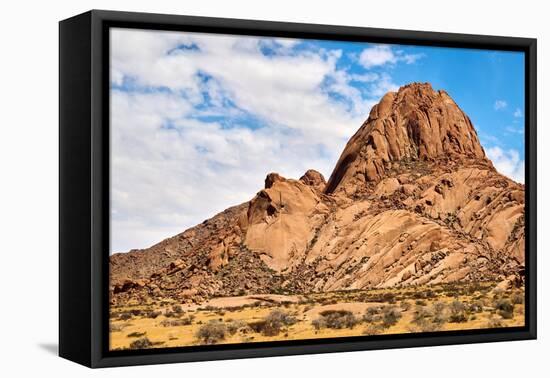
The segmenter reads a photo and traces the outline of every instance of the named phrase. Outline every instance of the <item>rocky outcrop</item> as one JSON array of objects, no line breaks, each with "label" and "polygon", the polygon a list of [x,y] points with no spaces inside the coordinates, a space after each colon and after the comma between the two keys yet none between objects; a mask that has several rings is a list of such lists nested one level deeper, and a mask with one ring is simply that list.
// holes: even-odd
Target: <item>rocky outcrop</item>
[{"label": "rocky outcrop", "polygon": [[433,161],[441,158],[450,159],[475,159],[490,165],[480,144],[475,130],[470,120],[445,91],[434,91],[430,84],[411,84],[401,88],[398,93],[390,92],[383,97],[379,104],[373,107],[367,120],[350,140],[343,152],[329,180],[325,190],[327,194],[339,191],[355,191],[362,188],[368,182],[375,182],[387,175],[394,165],[402,161]]},{"label": "rocky outcrop", "polygon": [[298,180],[285,178],[276,173],[267,174],[263,188],[249,202],[230,208],[208,220],[150,248],[111,256],[111,300],[116,303],[145,302],[151,298],[175,298],[180,301],[199,302],[214,295],[221,296],[276,293],[297,293],[467,281],[496,281],[517,282],[524,269],[525,242],[524,187],[499,174],[485,155],[471,121],[444,91],[434,91],[429,84],[411,84],[385,96],[372,110],[368,119],[348,143],[327,183],[319,172],[310,169]]},{"label": "rocky outcrop", "polygon": [[326,181],[323,175],[317,171],[310,169],[300,178],[300,181],[307,185],[314,187],[315,189],[319,191],[323,191],[326,185]]}]

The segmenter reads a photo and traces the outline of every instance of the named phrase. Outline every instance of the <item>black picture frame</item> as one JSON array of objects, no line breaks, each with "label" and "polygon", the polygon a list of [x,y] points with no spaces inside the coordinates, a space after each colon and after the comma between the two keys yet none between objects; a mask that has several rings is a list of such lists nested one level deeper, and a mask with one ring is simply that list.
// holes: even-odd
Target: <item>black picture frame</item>
[{"label": "black picture frame", "polygon": [[[59,356],[90,367],[101,367],[288,355],[458,344],[536,339],[536,141],[536,39],[351,27],[138,13],[93,10],[62,21],[59,25],[59,139],[59,219]],[[108,31],[110,27],[170,30],[246,35],[306,38],[449,47],[525,52],[525,107],[526,185],[526,323],[524,327],[462,331],[391,335],[315,340],[268,342],[251,344],[203,346],[115,352],[108,350],[109,167],[109,46]]]}]

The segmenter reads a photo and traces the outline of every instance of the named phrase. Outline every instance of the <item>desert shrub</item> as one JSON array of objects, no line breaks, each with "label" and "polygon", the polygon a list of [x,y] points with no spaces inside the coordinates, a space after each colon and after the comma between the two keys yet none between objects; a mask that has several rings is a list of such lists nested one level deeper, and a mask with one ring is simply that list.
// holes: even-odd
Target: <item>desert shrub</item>
[{"label": "desert shrub", "polygon": [[315,319],[312,322],[312,326],[317,330],[319,330],[323,328],[326,328],[326,322],[324,318],[322,317]]},{"label": "desert shrub", "polygon": [[441,322],[436,322],[434,317],[433,321],[429,318],[420,318],[415,322],[416,326],[416,328],[412,330],[414,331],[427,332],[435,332],[441,330],[443,323]]},{"label": "desert shrub", "polygon": [[425,300],[419,299],[415,301],[415,304],[418,306],[426,306],[427,304]]},{"label": "desert shrub", "polygon": [[169,310],[167,310],[164,314],[165,317],[170,318],[176,317],[176,318],[182,315],[179,313],[174,312]]},{"label": "desert shrub", "polygon": [[384,293],[382,296],[382,301],[385,302],[389,302],[387,303],[393,304],[396,302],[395,295],[396,294],[390,293]]},{"label": "desert shrub", "polygon": [[465,288],[465,292],[469,295],[473,295],[474,293],[478,291],[482,291],[483,288],[482,287],[479,283],[472,283]]},{"label": "desert shrub", "polygon": [[514,304],[507,299],[501,299],[496,301],[495,306],[494,306],[500,316],[505,319],[509,319],[513,318],[514,308]]},{"label": "desert shrub", "polygon": [[248,328],[248,326],[244,321],[238,320],[231,320],[226,323],[227,330],[229,334],[234,335],[240,329]]},{"label": "desert shrub", "polygon": [[447,312],[447,306],[445,303],[441,302],[437,302],[432,306],[433,312],[433,320],[432,318],[433,323],[437,324],[441,326],[449,320]]},{"label": "desert shrub", "polygon": [[449,321],[453,323],[457,323],[466,322],[467,320],[466,306],[461,302],[457,300],[454,300],[449,306],[450,313],[449,320]]},{"label": "desert shrub", "polygon": [[519,293],[517,292],[512,295],[511,300],[512,304],[516,305],[523,304],[525,299],[523,293]]},{"label": "desert shrub", "polygon": [[403,311],[408,311],[411,307],[412,306],[411,303],[405,300],[403,300],[402,302],[401,300],[400,306]]},{"label": "desert shrub", "polygon": [[205,344],[215,344],[224,339],[225,339],[227,331],[225,324],[216,320],[212,320],[207,323],[201,326],[198,330],[195,337]]},{"label": "desert shrub", "polygon": [[382,312],[382,307],[380,306],[373,306],[368,308],[367,307],[366,313],[370,315],[374,315],[379,314]]},{"label": "desert shrub", "polygon": [[503,323],[502,323],[501,319],[498,318],[494,316],[492,316],[492,317],[488,319],[487,328],[499,328],[503,327]]},{"label": "desert shrub", "polygon": [[180,314],[184,312],[181,305],[177,304],[172,306],[172,311],[177,314]]},{"label": "desert shrub", "polygon": [[166,319],[161,322],[160,325],[164,327],[171,327],[184,326],[191,325],[193,322],[194,318],[193,314],[183,318],[177,319]]},{"label": "desert shrub", "polygon": [[113,324],[111,323],[109,327],[110,332],[119,332],[123,330],[126,326],[125,324]]},{"label": "desert shrub", "polygon": [[153,346],[153,343],[146,337],[138,339],[130,343],[130,349],[144,349],[149,348]]},{"label": "desert shrub", "polygon": [[208,305],[204,307],[200,307],[196,310],[201,311],[205,311],[214,312],[219,310],[219,308],[215,306],[209,305]]},{"label": "desert shrub", "polygon": [[378,306],[374,306],[367,308],[367,309],[363,317],[363,320],[368,323],[378,322],[378,321],[382,320],[382,307]]},{"label": "desert shrub", "polygon": [[447,307],[445,303],[443,302],[437,302],[432,305],[433,312],[435,317],[436,316],[439,315],[443,313]]},{"label": "desert shrub", "polygon": [[382,325],[387,328],[388,328],[396,324],[402,316],[401,311],[394,306],[388,306],[383,309]]},{"label": "desert shrub", "polygon": [[422,322],[427,318],[433,317],[433,313],[427,308],[423,306],[417,306],[414,313],[412,322],[416,324],[420,324]]},{"label": "desert shrub", "polygon": [[468,305],[468,311],[474,313],[479,313],[483,311],[483,309],[484,305],[482,301],[478,300],[473,302]]},{"label": "desert shrub", "polygon": [[409,295],[414,299],[420,299],[424,298],[424,296],[423,292],[417,291],[414,292]]},{"label": "desert shrub", "polygon": [[282,311],[278,310],[273,310],[262,320],[251,323],[249,323],[249,327],[253,329],[255,332],[259,332],[266,336],[274,336],[279,334],[283,328],[294,324],[297,322],[296,318]]},{"label": "desert shrub", "polygon": [[369,324],[363,331],[363,335],[372,336],[372,335],[376,335],[382,333],[384,328],[381,325],[377,324]]},{"label": "desert shrub", "polygon": [[324,328],[323,327],[335,329],[352,328],[358,323],[358,320],[352,312],[345,310],[327,310],[320,313],[321,318],[314,324],[313,323],[314,327],[320,326],[320,328]]},{"label": "desert shrub", "polygon": [[129,338],[135,338],[145,336],[146,332],[133,332],[129,334],[126,336]]},{"label": "desert shrub", "polygon": [[121,320],[128,320],[132,318],[133,316],[131,312],[123,312],[119,314],[118,318]]},{"label": "desert shrub", "polygon": [[163,313],[160,311],[149,311],[146,315],[147,318],[151,318],[154,319],[161,315]]},{"label": "desert shrub", "polygon": [[426,290],[424,293],[424,298],[435,298],[437,296],[435,292],[431,290]]}]

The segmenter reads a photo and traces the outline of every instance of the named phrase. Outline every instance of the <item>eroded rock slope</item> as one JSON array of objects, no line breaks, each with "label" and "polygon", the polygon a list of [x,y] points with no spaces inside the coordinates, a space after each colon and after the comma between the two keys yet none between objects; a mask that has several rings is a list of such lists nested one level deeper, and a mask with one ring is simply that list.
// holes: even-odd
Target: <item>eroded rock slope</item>
[{"label": "eroded rock slope", "polygon": [[164,297],[199,302],[209,297],[267,293],[296,293],[442,283],[446,282],[501,280],[507,277],[519,277],[524,264],[524,186],[498,173],[486,156],[470,120],[445,91],[434,91],[429,84],[414,83],[389,93],[372,109],[368,118],[348,143],[328,181],[318,172],[310,169],[298,180],[283,177],[275,173],[268,174],[263,188],[248,202],[228,209],[196,226],[145,250],[135,250],[110,257],[112,303],[141,302]]}]

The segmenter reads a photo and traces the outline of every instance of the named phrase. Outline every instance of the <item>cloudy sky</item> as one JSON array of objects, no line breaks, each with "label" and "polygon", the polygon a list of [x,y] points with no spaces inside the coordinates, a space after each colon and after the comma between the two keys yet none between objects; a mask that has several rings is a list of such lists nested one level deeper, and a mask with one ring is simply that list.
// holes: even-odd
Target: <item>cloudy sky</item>
[{"label": "cloudy sky", "polygon": [[111,252],[124,252],[134,248],[145,248],[201,222],[226,208],[249,200],[261,189],[267,172],[277,172],[287,177],[299,178],[309,167],[320,171],[327,179],[346,142],[367,117],[370,109],[386,92],[413,81],[430,82],[435,89],[445,89],[472,119],[485,149],[499,171],[519,182],[523,182],[524,172],[524,61],[521,53],[308,40],[264,38],[123,29],[111,29]]}]

